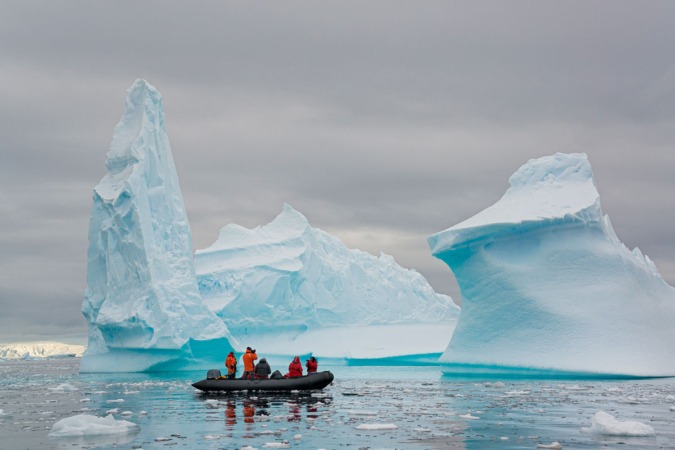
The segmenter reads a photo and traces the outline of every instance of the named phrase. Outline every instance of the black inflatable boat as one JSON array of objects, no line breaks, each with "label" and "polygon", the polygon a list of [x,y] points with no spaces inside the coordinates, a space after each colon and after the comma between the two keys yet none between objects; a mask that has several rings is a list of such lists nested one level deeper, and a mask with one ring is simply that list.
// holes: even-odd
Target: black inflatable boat
[{"label": "black inflatable boat", "polygon": [[239,379],[221,379],[207,375],[207,378],[192,384],[192,386],[204,392],[249,390],[254,391],[281,391],[304,390],[315,390],[322,389],[330,384],[334,378],[333,374],[329,371],[323,371],[300,377],[292,378],[270,379],[257,379],[253,380]]}]

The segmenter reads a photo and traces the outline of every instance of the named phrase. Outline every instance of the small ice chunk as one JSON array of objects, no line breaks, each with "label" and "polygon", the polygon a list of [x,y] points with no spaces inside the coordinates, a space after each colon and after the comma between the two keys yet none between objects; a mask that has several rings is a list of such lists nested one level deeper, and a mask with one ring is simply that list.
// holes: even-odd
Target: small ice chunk
[{"label": "small ice chunk", "polygon": [[91,402],[91,399],[89,398],[83,398],[78,401],[81,403]]},{"label": "small ice chunk", "polygon": [[302,435],[301,434],[297,434],[293,436],[293,439],[297,441],[298,441],[302,439]]},{"label": "small ice chunk", "polygon": [[205,435],[204,434],[203,439],[208,440],[213,440],[220,439],[220,436],[218,435]]},{"label": "small ice chunk", "polygon": [[164,442],[171,441],[171,438],[165,437],[157,437],[153,439],[155,440],[153,441],[158,442]]},{"label": "small ice chunk", "polygon": [[361,430],[393,430],[398,429],[398,426],[392,423],[385,424],[371,423],[365,423],[367,424],[362,424],[357,426],[356,429]]},{"label": "small ice chunk", "polygon": [[652,426],[636,421],[619,421],[611,415],[602,411],[598,411],[591,420],[592,424],[590,428],[582,428],[582,431],[587,432],[604,435],[617,436],[629,436],[636,437],[653,436],[655,432]]},{"label": "small ice chunk", "polygon": [[467,413],[467,414],[457,416],[464,419],[473,420],[477,420],[481,418],[476,416],[471,415],[471,413]]},{"label": "small ice chunk", "polygon": [[670,409],[670,411],[675,411],[675,406],[671,406]]},{"label": "small ice chunk", "polygon": [[147,415],[148,413],[147,411],[143,410],[144,411],[140,411],[139,414],[140,415]]},{"label": "small ice chunk", "polygon": [[122,403],[126,400],[122,399],[113,399],[109,400],[106,400],[106,403]]},{"label": "small ice chunk", "polygon": [[120,415],[125,416],[132,416],[134,412],[126,410],[128,411],[124,411],[120,413]]},{"label": "small ice chunk", "polygon": [[426,433],[431,432],[431,429],[425,428],[420,428],[422,427],[413,429],[413,431],[420,433]]},{"label": "small ice chunk", "polygon": [[120,412],[120,408],[115,408],[106,411],[106,414],[116,414]]},{"label": "small ice chunk", "polygon": [[70,436],[89,436],[131,433],[138,432],[140,428],[136,424],[123,420],[115,420],[111,414],[104,417],[100,417],[82,414],[62,419],[55,423],[52,427],[49,436],[61,437]]},{"label": "small ice chunk", "polygon": [[538,443],[537,448],[543,449],[562,450],[562,445],[556,441],[549,444],[539,444]]}]

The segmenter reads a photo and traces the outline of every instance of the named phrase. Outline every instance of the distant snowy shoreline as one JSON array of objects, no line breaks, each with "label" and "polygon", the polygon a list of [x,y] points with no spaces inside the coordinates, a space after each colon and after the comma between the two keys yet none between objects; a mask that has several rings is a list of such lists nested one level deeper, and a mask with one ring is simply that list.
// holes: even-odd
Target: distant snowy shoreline
[{"label": "distant snowy shoreline", "polygon": [[40,341],[36,342],[24,342],[5,344],[0,344],[0,359],[6,360],[25,359],[40,359],[66,357],[81,357],[86,347],[85,345],[67,344],[50,341]]}]

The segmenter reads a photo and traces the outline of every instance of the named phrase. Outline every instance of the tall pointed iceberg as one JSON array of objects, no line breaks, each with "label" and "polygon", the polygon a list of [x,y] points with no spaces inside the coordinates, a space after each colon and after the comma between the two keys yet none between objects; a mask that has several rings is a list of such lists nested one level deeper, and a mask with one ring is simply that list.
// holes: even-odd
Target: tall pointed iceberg
[{"label": "tall pointed iceberg", "polygon": [[265,226],[249,229],[232,224],[223,228],[216,242],[208,248],[197,251],[195,257],[200,291],[206,303],[225,323],[237,339],[262,351],[266,355],[288,356],[313,354],[324,360],[342,364],[435,362],[447,345],[456,323],[459,310],[450,297],[435,293],[420,273],[400,267],[389,255],[374,256],[362,251],[350,249],[336,237],[312,227],[304,216],[286,204],[281,214]]},{"label": "tall pointed iceberg", "polygon": [[580,374],[606,376],[675,376],[675,289],[664,282],[653,263],[636,248],[632,252],[620,242],[602,209],[586,154],[558,154],[529,161],[511,176],[509,189],[497,203],[463,222],[428,238],[432,253],[448,264],[457,278],[463,299],[459,321],[449,346],[440,359],[445,372],[517,373],[551,375]]},{"label": "tall pointed iceberg", "polygon": [[107,173],[94,189],[89,232],[87,287],[82,309],[89,326],[89,342],[81,363],[81,372],[170,370],[190,367],[206,361],[222,364],[222,357],[236,344],[223,322],[204,305],[197,286],[192,251],[192,239],[166,130],[161,97],[156,89],[143,80],[137,80],[129,90],[123,115],[116,127],[106,162]]}]

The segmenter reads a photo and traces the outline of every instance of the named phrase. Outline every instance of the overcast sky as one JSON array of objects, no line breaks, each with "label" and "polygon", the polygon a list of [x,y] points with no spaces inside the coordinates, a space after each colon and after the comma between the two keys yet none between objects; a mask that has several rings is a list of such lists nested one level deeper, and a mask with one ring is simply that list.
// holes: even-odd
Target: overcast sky
[{"label": "overcast sky", "polygon": [[421,271],[437,291],[460,297],[449,268],[431,256],[425,238],[467,218],[496,202],[508,187],[507,178],[528,159],[560,152],[585,152],[589,156],[604,209],[622,241],[650,255],[669,284],[675,282],[675,1],[496,1],[492,2],[414,1],[267,2],[73,1],[0,1],[0,342],[41,339],[85,342],[86,324],[80,311],[86,280],[87,233],[93,186],[103,177],[106,153],[128,89],[137,77],[146,79],[162,93],[172,148],[196,249],[211,245],[221,227],[232,222],[251,228],[272,221],[286,202],[306,215],[312,225],[340,237],[349,247],[393,255],[400,265]]}]

